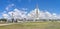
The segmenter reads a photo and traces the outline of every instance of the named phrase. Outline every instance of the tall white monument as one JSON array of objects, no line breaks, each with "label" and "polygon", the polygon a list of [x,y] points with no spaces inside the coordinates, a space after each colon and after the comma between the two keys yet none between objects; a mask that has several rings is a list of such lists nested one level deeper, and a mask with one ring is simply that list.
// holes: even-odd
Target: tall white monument
[{"label": "tall white monument", "polygon": [[34,20],[34,21],[39,19],[40,11],[38,7],[38,4],[37,4],[35,9],[31,11],[28,15],[28,16]]},{"label": "tall white monument", "polygon": [[35,13],[36,11],[36,17],[35,15],[36,18],[34,19],[39,19],[39,12],[38,3],[36,6]]}]

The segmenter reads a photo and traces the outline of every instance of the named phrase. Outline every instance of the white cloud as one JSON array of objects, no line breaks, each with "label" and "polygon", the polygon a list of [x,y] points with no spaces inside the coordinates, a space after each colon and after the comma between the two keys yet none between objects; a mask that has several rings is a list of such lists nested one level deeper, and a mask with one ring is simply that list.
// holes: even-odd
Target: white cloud
[{"label": "white cloud", "polygon": [[8,11],[10,8],[14,6],[14,4],[9,4],[5,9]]},{"label": "white cloud", "polygon": [[16,9],[14,9],[14,11],[9,12],[9,13],[11,17],[13,12],[13,16],[16,18],[22,18],[26,17],[26,12]]},{"label": "white cloud", "polygon": [[3,14],[3,17],[7,19],[8,18],[8,14]]},{"label": "white cloud", "polygon": [[[38,12],[39,13],[38,17],[41,19],[60,19],[60,14],[59,16],[55,13],[52,14],[47,11],[44,12],[39,10],[38,8]],[[36,9],[34,10],[33,10],[29,13],[28,14],[29,17],[35,17],[36,15],[36,11],[37,9]]]},{"label": "white cloud", "polygon": [[15,8],[14,10],[7,13],[6,14],[4,10],[4,14],[3,12],[2,15],[4,18],[8,18],[8,19],[12,18],[12,14],[13,12],[13,16],[15,19],[18,18],[20,19],[28,17],[26,15],[27,12],[20,10],[19,10]]},{"label": "white cloud", "polygon": [[[30,13],[27,14],[27,12],[26,11],[23,11],[16,8],[13,11],[8,12],[8,14],[5,13],[6,11],[4,11],[3,16],[4,18],[8,18],[9,17],[11,18],[12,17],[12,13],[13,13],[14,18],[19,18],[22,19],[22,18],[27,18],[28,19],[28,18],[36,18],[36,9],[31,11]],[[45,12],[41,11],[38,9],[38,16],[40,19],[60,19],[60,15],[58,15],[56,13],[51,14],[50,12],[46,11]],[[27,15],[26,14],[27,14]]]},{"label": "white cloud", "polygon": [[27,8],[21,8],[21,10],[26,11],[29,9]]},{"label": "white cloud", "polygon": [[[11,18],[12,17],[12,13],[13,13],[14,18],[36,18],[36,16],[37,14],[36,14],[36,11],[37,9],[34,9],[34,10],[30,11],[30,13],[27,14],[27,12],[25,10],[29,10],[27,8],[22,8],[22,10],[20,10],[16,8],[13,11],[8,12],[8,14],[6,13],[6,11],[5,11],[2,13],[3,15],[2,15],[4,18],[9,18],[10,17]],[[44,11],[41,11],[38,9],[38,18],[40,18],[40,19],[60,19],[60,15],[58,15],[56,13],[51,14],[50,12],[47,11],[44,12]],[[6,7],[6,10],[9,10],[9,8],[10,8],[15,5],[14,4],[11,4]],[[26,14],[27,14],[27,15]]]}]

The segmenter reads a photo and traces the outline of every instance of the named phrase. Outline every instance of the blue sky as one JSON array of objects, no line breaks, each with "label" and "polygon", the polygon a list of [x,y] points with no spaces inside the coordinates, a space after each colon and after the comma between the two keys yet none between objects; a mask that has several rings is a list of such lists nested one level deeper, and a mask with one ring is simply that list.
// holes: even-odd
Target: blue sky
[{"label": "blue sky", "polygon": [[21,8],[27,8],[29,10],[25,10],[28,12],[36,8],[36,4],[38,4],[39,9],[43,11],[47,11],[51,13],[53,13],[60,14],[60,0],[0,0],[0,15],[1,17],[1,13],[4,11],[7,11],[5,9],[8,5],[12,4],[16,5],[8,9],[11,11],[15,8],[19,8],[21,11]]}]

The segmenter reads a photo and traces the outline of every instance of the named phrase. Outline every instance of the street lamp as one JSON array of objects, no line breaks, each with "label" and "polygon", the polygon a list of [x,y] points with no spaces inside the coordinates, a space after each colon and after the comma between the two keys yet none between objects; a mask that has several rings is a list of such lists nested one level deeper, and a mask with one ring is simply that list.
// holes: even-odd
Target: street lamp
[{"label": "street lamp", "polygon": [[[6,9],[8,15],[9,10],[8,12],[8,9]],[[5,21],[8,22],[8,21],[9,20]],[[7,17],[7,19],[8,19],[8,18]]]},{"label": "street lamp", "polygon": [[12,12],[12,22],[14,22],[14,17]]}]

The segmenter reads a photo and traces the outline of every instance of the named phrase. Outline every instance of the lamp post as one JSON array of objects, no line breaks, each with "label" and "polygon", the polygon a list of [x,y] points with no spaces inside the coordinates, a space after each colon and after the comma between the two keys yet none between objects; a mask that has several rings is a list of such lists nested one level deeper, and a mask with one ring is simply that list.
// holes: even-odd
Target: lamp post
[{"label": "lamp post", "polygon": [[14,22],[14,17],[12,12],[12,22]]},{"label": "lamp post", "polygon": [[[6,9],[8,15],[9,10],[8,12],[8,9]],[[7,20],[6,22],[8,22],[8,17]]]}]

